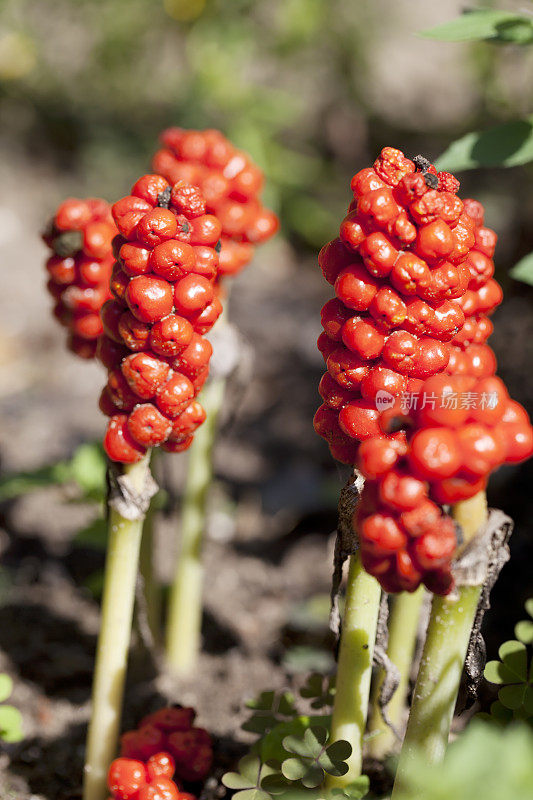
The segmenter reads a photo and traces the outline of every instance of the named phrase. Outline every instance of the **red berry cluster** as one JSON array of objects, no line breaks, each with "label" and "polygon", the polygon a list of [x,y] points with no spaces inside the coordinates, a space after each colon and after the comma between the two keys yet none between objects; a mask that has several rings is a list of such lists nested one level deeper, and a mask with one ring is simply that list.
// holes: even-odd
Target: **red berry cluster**
[{"label": "red berry cluster", "polygon": [[117,231],[112,218],[110,206],[103,200],[90,198],[85,200],[70,198],[61,204],[43,236],[44,241],[53,252],[45,264],[49,277],[47,287],[55,302],[53,315],[69,330],[68,347],[79,356],[89,359],[94,357],[98,338],[103,330],[99,313],[102,306],[110,297],[109,283],[113,262],[111,242]]},{"label": "red berry cluster", "polygon": [[113,205],[112,213],[120,235],[113,241],[117,259],[110,282],[113,298],[102,307],[101,314],[105,334],[98,343],[98,357],[108,370],[108,380],[100,401],[101,409],[110,419],[103,446],[111,460],[132,464],[139,460],[149,447],[160,445],[170,452],[179,452],[190,447],[195,429],[205,420],[205,412],[195,398],[207,378],[212,348],[204,334],[210,330],[222,311],[217,281],[221,227],[218,218],[206,212],[205,200],[198,188],[182,181],[171,185],[160,175],[145,175],[134,184],[131,194]]},{"label": "red berry cluster", "polygon": [[254,245],[266,241],[278,230],[279,223],[275,214],[263,206],[259,198],[263,183],[263,174],[246,153],[237,149],[217,130],[196,131],[171,128],[162,133],[161,138],[164,147],[155,154],[152,163],[153,170],[164,177],[172,184],[181,180],[199,186],[206,201],[208,211],[217,216],[222,226],[221,249],[219,267],[219,277],[237,273],[250,262],[253,255]]},{"label": "red berry cluster", "polygon": [[173,780],[176,765],[168,752],[159,752],[150,757],[146,763],[136,759],[121,757],[114,760],[111,765],[108,774],[108,787],[112,794],[109,800],[197,800],[193,794],[182,791],[178,783]]},{"label": "red berry cluster", "polygon": [[213,758],[212,739],[205,729],[194,726],[195,712],[192,708],[171,707],[162,709],[144,718],[136,730],[125,733],[121,738],[121,756],[148,762],[150,758],[161,752],[168,753],[175,768],[175,774],[178,780],[188,783],[203,781],[211,769]]},{"label": "red berry cluster", "polygon": [[332,455],[344,463],[357,464],[366,479],[364,494],[355,516],[364,566],[388,591],[413,590],[422,582],[431,590],[443,594],[453,588],[450,566],[457,543],[454,522],[438,506],[471,497],[485,487],[489,472],[505,461],[519,461],[533,454],[533,433],[525,411],[509,398],[502,382],[494,376],[496,361],[491,349],[485,343],[493,328],[487,316],[501,300],[501,287],[492,279],[495,233],[483,225],[483,209],[478,202],[458,199],[459,182],[449,173],[440,173],[424,158],[409,160],[398,150],[385,147],[372,168],[360,170],[351,181],[354,197],[337,238],[322,249],[318,260],[327,281],[334,285],[336,298],[327,302],[321,312],[324,331],[317,342],[328,367],[318,387],[324,402],[315,415],[315,430],[328,441]]}]

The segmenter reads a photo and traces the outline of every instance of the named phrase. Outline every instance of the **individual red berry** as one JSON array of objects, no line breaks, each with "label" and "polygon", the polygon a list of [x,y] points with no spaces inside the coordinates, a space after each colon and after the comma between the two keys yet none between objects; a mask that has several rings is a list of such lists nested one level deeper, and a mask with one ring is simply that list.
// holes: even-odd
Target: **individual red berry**
[{"label": "individual red berry", "polygon": [[189,345],[172,361],[172,368],[193,380],[205,369],[208,364],[212,354],[212,346],[209,341],[197,333],[193,333]]},{"label": "individual red berry", "polygon": [[378,290],[369,307],[369,311],[372,316],[380,325],[386,329],[391,329],[400,326],[405,320],[407,316],[407,307],[405,303],[397,293],[392,289],[388,287],[383,287]]},{"label": "individual red berry", "polygon": [[139,396],[134,392],[125,378],[120,368],[116,368],[111,371],[108,376],[107,386],[107,390],[112,401],[116,406],[122,410],[127,412],[131,411],[140,400]]},{"label": "individual red berry", "polygon": [[357,209],[349,212],[340,225],[339,232],[340,239],[346,247],[352,250],[356,250],[364,241],[368,231],[369,223],[363,221]]},{"label": "individual red berry", "polygon": [[129,277],[135,277],[146,273],[150,271],[149,259],[151,253],[150,249],[138,242],[126,242],[120,246],[119,254],[119,258],[124,270]]},{"label": "individual red berry", "polygon": [[341,239],[337,238],[325,245],[320,251],[318,258],[318,262],[325,279],[331,284],[334,284],[339,273],[342,269],[352,263],[354,259],[354,255],[347,248]]},{"label": "individual red berry", "polygon": [[122,372],[132,390],[141,398],[148,400],[153,397],[157,390],[164,385],[170,373],[170,368],[167,362],[157,358],[149,352],[134,353],[125,358],[121,365]]},{"label": "individual red berry", "polygon": [[388,188],[384,188],[368,192],[359,199],[357,206],[358,213],[380,225],[386,225],[393,220],[399,215],[400,211],[399,207],[394,199],[392,191]]},{"label": "individual red berry", "polygon": [[114,204],[112,208],[112,214],[119,232],[127,239],[133,238],[137,226],[144,216],[144,215],[152,210],[152,205],[140,198],[133,196],[129,196],[123,198]]},{"label": "individual red berry", "polygon": [[368,362],[362,359],[345,347],[336,347],[328,356],[326,362],[327,369],[330,375],[344,388],[350,390],[354,390],[358,389],[363,379],[368,373],[370,368]]},{"label": "individual red berry", "polygon": [[107,782],[108,787],[118,800],[137,800],[139,792],[146,783],[146,772],[145,765],[140,761],[127,758],[117,758],[112,763],[108,771]]},{"label": "individual red berry", "polygon": [[189,448],[192,444],[194,436],[190,435],[190,436],[177,440],[171,438],[160,446],[167,452],[176,453],[183,452]]},{"label": "individual red berry", "polygon": [[163,356],[176,356],[185,350],[191,342],[193,334],[193,328],[190,322],[185,318],[175,314],[174,313],[153,324],[150,329],[149,339],[151,349],[157,354]]},{"label": "individual red berry", "polygon": [[157,206],[160,195],[170,188],[168,183],[162,176],[155,174],[147,174],[138,179],[131,189],[131,195],[138,197],[144,200],[152,206]]},{"label": "individual red berry", "polygon": [[155,246],[152,251],[149,260],[149,265],[152,271],[158,276],[168,281],[173,282],[195,271],[196,261],[196,256],[195,249],[189,244],[173,239],[171,239]]},{"label": "individual red berry", "polygon": [[178,212],[185,215],[189,218],[195,218],[204,215],[206,210],[206,206],[205,201],[198,187],[186,183],[182,181],[178,181],[172,188],[171,197],[171,204]]},{"label": "individual red berry", "polygon": [[191,436],[196,430],[206,419],[206,412],[198,401],[192,401],[179,415],[172,419],[172,428],[170,436],[170,440],[179,441]]},{"label": "individual red berry", "polygon": [[339,424],[342,430],[349,436],[361,441],[382,434],[378,423],[379,413],[375,407],[371,402],[364,400],[354,400],[344,406],[339,413]]},{"label": "individual red berry", "polygon": [[374,402],[379,392],[385,392],[395,397],[400,396],[406,389],[406,378],[401,374],[382,366],[371,367],[368,373],[361,382],[361,394],[364,399]]},{"label": "individual red berry", "polygon": [[460,187],[460,183],[458,179],[453,175],[448,172],[442,171],[438,173],[438,191],[457,193]]},{"label": "individual red berry", "polygon": [[181,793],[175,782],[166,777],[162,776],[155,778],[141,789],[139,793],[139,800],[181,800]]},{"label": "individual red berry", "polygon": [[174,289],[174,304],[177,312],[183,316],[187,317],[201,311],[214,300],[214,291],[213,284],[204,277],[193,275],[189,275],[176,282]]},{"label": "individual red berry", "polygon": [[118,328],[121,337],[129,350],[138,351],[142,351],[148,347],[151,329],[150,325],[146,322],[142,322],[133,315],[131,311],[125,311],[120,318]]},{"label": "individual red berry", "polygon": [[117,461],[123,463],[135,463],[140,460],[147,450],[133,440],[127,428],[127,422],[128,418],[126,414],[120,414],[115,416],[111,417],[104,439],[104,448],[109,458],[113,461]]},{"label": "individual red berry", "polygon": [[387,556],[393,554],[405,546],[407,542],[407,537],[398,524],[395,517],[391,514],[382,512],[370,515],[360,523],[361,547],[374,556]]},{"label": "individual red berry", "polygon": [[407,473],[391,470],[383,479],[379,485],[379,496],[382,503],[396,510],[403,511],[408,511],[417,507],[427,496],[428,487],[426,483],[415,478]]},{"label": "individual red berry", "polygon": [[155,400],[156,405],[161,412],[168,417],[175,418],[184,411],[195,395],[195,389],[189,378],[182,374],[178,373],[174,373],[167,381],[158,388]]},{"label": "individual red berry", "polygon": [[171,424],[168,418],[162,415],[152,403],[145,403],[136,406],[128,416],[128,430],[133,439],[139,444],[145,447],[153,447],[165,441],[169,436],[171,432]]},{"label": "individual red berry", "polygon": [[321,311],[321,322],[325,331],[330,338],[337,341],[341,341],[341,334],[343,325],[351,316],[351,311],[340,300],[333,298],[324,305]]},{"label": "individual red berry", "polygon": [[172,780],[175,770],[175,762],[171,755],[167,751],[162,751],[150,757],[146,764],[146,770],[149,783],[153,779],[160,777],[165,777]]},{"label": "individual red berry", "polygon": [[444,220],[437,219],[419,228],[415,247],[417,254],[428,263],[433,263],[447,256],[453,250],[453,238],[451,230]]},{"label": "individual red berry", "polygon": [[335,292],[339,300],[349,308],[360,311],[366,310],[374,298],[377,292],[379,284],[377,280],[368,274],[367,270],[363,266],[353,263],[340,271],[335,283]]},{"label": "individual red berry", "polygon": [[361,244],[359,248],[359,252],[363,259],[366,269],[372,275],[379,278],[386,277],[391,271],[399,256],[398,250],[393,246],[388,238],[382,232],[376,232],[368,235]]},{"label": "individual red berry", "polygon": [[150,323],[156,322],[171,313],[173,306],[173,295],[171,285],[165,280],[155,277],[141,275],[130,280],[125,293],[125,298],[131,311],[140,321]]},{"label": "individual red berry", "polygon": [[400,516],[400,521],[403,528],[408,532],[411,537],[417,537],[429,532],[434,531],[441,516],[441,512],[436,504],[428,499],[420,502],[414,509],[402,512]]},{"label": "individual red berry", "polygon": [[457,545],[455,529],[453,522],[450,517],[441,517],[434,531],[425,533],[411,541],[409,551],[415,563],[422,571],[435,569],[446,565],[451,559]]},{"label": "individual red berry", "polygon": [[425,479],[450,477],[458,471],[462,461],[460,445],[455,432],[442,427],[424,429],[416,432],[411,441],[411,448],[409,456],[409,462],[415,473]]},{"label": "individual red berry", "polygon": [[184,781],[196,781],[203,780],[211,769],[213,757],[211,737],[206,730],[199,728],[192,728],[186,731],[177,731],[168,736],[168,747],[176,762],[176,775]]},{"label": "individual red berry", "polygon": [[351,189],[355,196],[361,196],[367,193],[378,189],[385,188],[386,184],[378,175],[374,169],[370,168],[364,168],[354,175],[351,181]]},{"label": "individual red berry", "polygon": [[103,334],[98,340],[96,356],[103,366],[111,370],[117,367],[128,353],[128,351],[124,346],[120,345],[113,340]]},{"label": "individual red berry", "polygon": [[374,169],[377,175],[390,185],[395,186],[406,176],[415,172],[415,165],[411,160],[405,157],[402,151],[391,147],[384,147],[379,156],[374,163]]},{"label": "individual red berry", "polygon": [[401,454],[401,446],[391,438],[382,436],[378,436],[361,442],[358,452],[358,465],[365,478],[369,480],[374,480],[384,475],[395,466]]},{"label": "individual red berry", "polygon": [[213,301],[201,311],[189,315],[189,319],[194,329],[194,331],[202,335],[207,333],[213,326],[222,313],[223,309],[222,303],[218,297],[214,297]]},{"label": "individual red berry", "polygon": [[391,283],[398,291],[405,295],[414,295],[430,286],[431,282],[431,273],[424,261],[423,261],[411,253],[404,253],[399,256],[392,269],[390,276]]},{"label": "individual red berry", "polygon": [[470,423],[459,428],[457,432],[458,441],[462,457],[462,466],[467,473],[476,476],[484,476],[505,460],[505,449],[500,439],[496,437],[490,429],[477,423]]},{"label": "individual red berry", "polygon": [[343,342],[351,351],[364,360],[372,360],[378,357],[382,351],[387,337],[380,331],[375,321],[370,319],[367,320],[359,317],[351,317],[344,325],[342,329],[342,338]]}]

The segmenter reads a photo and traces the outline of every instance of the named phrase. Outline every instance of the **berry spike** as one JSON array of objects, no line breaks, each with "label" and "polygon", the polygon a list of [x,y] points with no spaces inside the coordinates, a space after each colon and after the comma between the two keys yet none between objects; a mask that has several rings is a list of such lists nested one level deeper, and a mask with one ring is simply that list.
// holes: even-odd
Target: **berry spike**
[{"label": "berry spike", "polygon": [[161,175],[144,175],[133,185],[132,194],[114,203],[112,211],[119,234],[114,243],[117,259],[111,284],[114,297],[103,306],[102,317],[105,335],[99,341],[99,357],[108,370],[108,380],[99,406],[110,419],[104,443],[109,459],[123,463],[136,463],[149,447],[160,445],[171,451],[184,450],[191,444],[194,431],[204,420],[195,398],[207,376],[212,348],[204,335],[214,324],[222,310],[216,279],[219,259],[215,247],[221,236],[221,226],[217,217],[206,212],[205,200],[197,187],[178,180],[172,187]]},{"label": "berry spike", "polygon": [[56,318],[68,331],[67,343],[70,350],[82,358],[90,359],[96,355],[97,342],[103,331],[99,312],[104,303],[112,296],[109,287],[113,263],[112,240],[117,233],[109,204],[103,200],[92,198],[84,200],[71,198],[64,201],[58,208],[43,235],[43,239],[52,252],[46,262],[46,267],[49,277],[47,288],[55,302],[53,313]]},{"label": "berry spike", "polygon": [[238,273],[252,260],[255,246],[264,242],[275,234],[279,227],[279,222],[275,214],[263,206],[260,196],[264,181],[262,172],[245,152],[237,149],[217,130],[194,131],[174,127],[163,131],[160,138],[163,147],[157,151],[152,160],[152,168],[171,183],[181,180],[199,186],[205,199],[208,212],[215,215],[222,225],[220,258],[218,272],[218,278]]},{"label": "berry spike", "polygon": [[457,549],[456,527],[441,506],[464,501],[484,490],[490,473],[503,463],[515,463],[533,454],[533,431],[525,411],[509,397],[503,382],[495,376],[496,360],[487,340],[493,329],[489,316],[502,299],[501,289],[493,277],[496,234],[484,225],[483,208],[476,200],[458,198],[459,181],[451,174],[440,172],[422,155],[410,160],[400,151],[387,146],[370,169],[365,167],[352,178],[353,199],[336,239],[322,247],[318,261],[325,278],[334,288],[336,297],[324,305],[319,345],[328,369],[319,385],[323,403],[315,417],[315,430],[326,439],[335,458],[358,467],[366,479],[364,494],[353,519],[359,535],[363,564],[387,592],[414,591],[422,583],[437,594],[446,594],[453,586],[451,563]]}]

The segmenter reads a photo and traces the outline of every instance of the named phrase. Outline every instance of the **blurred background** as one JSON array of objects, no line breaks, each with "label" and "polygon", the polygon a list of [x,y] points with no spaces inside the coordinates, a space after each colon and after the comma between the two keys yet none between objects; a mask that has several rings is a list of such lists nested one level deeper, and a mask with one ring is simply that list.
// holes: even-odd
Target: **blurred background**
[{"label": "blurred background", "polygon": [[[183,702],[195,701],[213,730],[226,735],[235,729],[241,699],[261,687],[284,683],[288,672],[331,663],[323,644],[336,500],[345,476],[311,428],[323,362],[316,348],[320,307],[331,294],[315,262],[318,248],[334,236],[349,201],[349,181],[354,172],[371,163],[385,144],[434,159],[462,134],[530,114],[533,49],[482,43],[440,43],[416,35],[461,13],[462,0],[268,0],[4,0],[0,5],[0,347],[0,467],[4,475],[40,468],[71,456],[80,443],[101,437],[105,423],[96,406],[104,375],[96,364],[79,361],[64,348],[64,332],[52,318],[44,268],[45,248],[38,235],[57,204],[67,196],[101,196],[112,201],[124,195],[139,175],[147,171],[162,127],[219,127],[233,142],[247,150],[266,173],[265,202],[281,215],[282,231],[232,285],[231,317],[255,353],[252,372],[230,390],[216,457],[216,479],[207,548],[206,649],[200,674],[205,684],[180,687]],[[86,715],[97,615],[98,579],[104,552],[74,537],[95,518],[95,505],[71,501],[62,489],[52,487],[5,500],[0,509],[0,666],[16,678],[14,702],[23,709],[28,740],[12,763],[19,798],[59,796],[61,741],[80,735]],[[533,248],[533,170],[527,167],[475,170],[461,174],[462,196],[474,196],[485,203],[487,223],[499,233],[496,275],[506,291],[491,342],[512,395],[531,410],[533,397],[533,289],[508,277],[509,268]],[[533,495],[531,466],[501,469],[491,482],[490,500],[516,518],[512,565],[504,569],[487,629],[489,651],[509,635],[531,590]],[[167,581],[175,547],[172,516],[167,514],[160,531],[160,572]],[[56,781],[34,767],[39,753],[56,753]],[[175,457],[170,468],[177,486],[186,460]],[[520,9],[525,3],[501,1],[498,8]]]}]

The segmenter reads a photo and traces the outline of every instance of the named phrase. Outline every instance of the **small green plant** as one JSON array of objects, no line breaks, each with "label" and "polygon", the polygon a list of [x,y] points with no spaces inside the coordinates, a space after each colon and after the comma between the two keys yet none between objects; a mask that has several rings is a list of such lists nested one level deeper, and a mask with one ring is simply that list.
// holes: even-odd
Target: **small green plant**
[{"label": "small green plant", "polygon": [[[498,652],[500,660],[494,660],[487,663],[484,673],[486,680],[501,687],[498,691],[498,699],[491,705],[490,718],[498,722],[508,722],[514,719],[529,720],[533,721],[533,662],[530,651],[533,640],[533,620],[529,619],[518,622],[515,628],[516,640],[510,640],[501,645]],[[533,597],[525,603],[525,607],[530,617],[533,617]]]},{"label": "small green plant", "polygon": [[[223,784],[237,793],[233,796],[241,800],[292,800],[322,798],[349,798],[357,800],[367,794],[369,782],[367,776],[362,776],[344,788],[321,789],[327,776],[336,777],[345,775],[348,771],[347,761],[352,753],[351,745],[345,740],[331,741],[329,730],[331,723],[330,711],[335,695],[334,679],[314,672],[309,677],[296,698],[289,692],[266,691],[246,704],[252,713],[242,726],[243,730],[257,734],[258,738],[247,755],[239,762],[238,771],[224,774]],[[304,714],[301,710],[302,701],[320,714]]]},{"label": "small green plant", "polygon": [[9,743],[19,742],[23,738],[22,725],[22,717],[20,711],[13,706],[5,703],[12,693],[13,685],[12,679],[6,674],[0,674],[0,740]]},{"label": "small green plant", "polygon": [[430,764],[421,752],[413,760],[405,776],[399,796],[402,800],[417,798],[425,800],[470,800],[474,797],[481,797],[485,800],[500,800],[505,797],[514,800],[533,800],[533,761],[530,756],[533,749],[533,735],[528,726],[518,723],[502,731],[488,723],[476,720],[467,729],[449,748],[442,764]]}]

